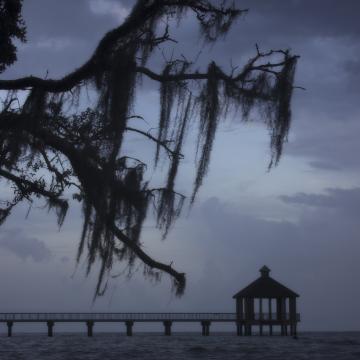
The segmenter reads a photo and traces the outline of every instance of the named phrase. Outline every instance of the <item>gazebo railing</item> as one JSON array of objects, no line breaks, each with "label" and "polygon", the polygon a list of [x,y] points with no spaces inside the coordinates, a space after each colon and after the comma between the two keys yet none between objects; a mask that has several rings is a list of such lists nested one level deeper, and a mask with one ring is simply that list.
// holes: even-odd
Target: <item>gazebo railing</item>
[{"label": "gazebo railing", "polygon": [[[280,316],[276,313],[270,313],[272,314],[266,313],[255,313],[254,316],[254,320],[263,320],[267,321],[272,320],[280,320],[281,316]],[[285,320],[290,320],[291,316],[290,313],[286,313],[285,316]],[[296,320],[299,321],[300,321],[300,315],[298,312],[296,315]]]}]

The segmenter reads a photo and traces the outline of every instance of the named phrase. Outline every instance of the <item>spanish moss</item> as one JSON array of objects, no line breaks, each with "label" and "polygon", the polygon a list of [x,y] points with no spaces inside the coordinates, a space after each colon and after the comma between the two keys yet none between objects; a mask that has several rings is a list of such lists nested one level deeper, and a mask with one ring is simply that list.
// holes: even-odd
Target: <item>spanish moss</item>
[{"label": "spanish moss", "polygon": [[[186,196],[190,196],[190,203],[194,202],[209,169],[210,158],[219,124],[229,111],[239,114],[242,121],[248,121],[253,110],[261,114],[270,134],[271,167],[279,162],[291,123],[291,100],[297,57],[285,50],[262,52],[257,48],[256,54],[242,68],[238,67],[228,74],[213,61],[205,70],[194,70],[194,64],[182,58],[164,62],[161,73],[157,73],[148,67],[149,59],[158,54],[164,44],[175,42],[170,36],[172,20],[181,21],[185,15],[193,15],[200,25],[200,31],[207,43],[212,43],[227,33],[236,19],[247,11],[225,1],[219,5],[207,0],[138,0],[132,11],[122,24],[105,34],[92,55],[82,66],[60,79],[44,79],[32,76],[11,80],[0,80],[0,90],[9,92],[0,109],[0,179],[6,181],[13,190],[13,199],[3,201],[0,210],[0,226],[9,217],[14,207],[23,202],[33,203],[36,199],[44,199],[48,208],[55,211],[59,227],[63,224],[69,207],[76,201],[82,206],[83,223],[77,255],[78,263],[84,256],[88,273],[99,264],[98,279],[95,290],[95,298],[105,292],[112,269],[119,263],[126,263],[129,276],[140,264],[146,277],[159,281],[164,273],[170,275],[175,293],[182,296],[186,282],[185,274],[169,264],[157,261],[146,253],[142,245],[142,227],[152,212],[163,239],[167,236],[172,226],[181,213]],[[156,125],[156,133],[129,124],[131,120],[139,117],[134,106],[142,76],[152,80],[159,86],[159,115]],[[177,192],[177,183],[190,122],[197,122],[197,135],[198,143],[193,188],[186,195]],[[25,28],[21,16],[21,0],[17,2],[9,28],[0,30],[1,43],[7,45],[7,59],[0,58],[0,72],[16,60],[16,49],[11,41],[15,38],[25,41]],[[153,143],[154,161],[150,164],[126,152],[124,143],[132,132]],[[167,160],[167,174],[160,186],[152,187],[148,169],[155,169],[160,159]],[[90,89],[96,96],[87,109],[80,110],[81,96]],[[0,9],[8,9],[9,1],[0,0]],[[18,92],[26,95],[25,101],[20,102]]]}]

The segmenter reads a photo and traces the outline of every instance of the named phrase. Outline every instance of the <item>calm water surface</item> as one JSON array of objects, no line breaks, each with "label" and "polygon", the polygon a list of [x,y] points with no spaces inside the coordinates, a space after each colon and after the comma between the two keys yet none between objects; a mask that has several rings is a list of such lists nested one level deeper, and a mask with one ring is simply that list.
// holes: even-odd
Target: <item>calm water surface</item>
[{"label": "calm water surface", "polygon": [[360,360],[360,333],[305,333],[300,335],[298,340],[278,337],[262,337],[240,338],[230,334],[219,333],[204,337],[198,334],[173,334],[170,338],[159,334],[137,334],[129,338],[123,335],[109,333],[95,334],[93,338],[87,338],[83,333],[69,334],[64,333],[48,339],[45,334],[16,334],[11,338],[6,338],[3,333],[0,339],[0,360],[21,359],[47,360],[68,359],[75,360],[99,359],[103,360],[136,359],[172,360],[183,359],[241,359],[256,360],[295,359],[328,360],[336,359],[345,360]]}]

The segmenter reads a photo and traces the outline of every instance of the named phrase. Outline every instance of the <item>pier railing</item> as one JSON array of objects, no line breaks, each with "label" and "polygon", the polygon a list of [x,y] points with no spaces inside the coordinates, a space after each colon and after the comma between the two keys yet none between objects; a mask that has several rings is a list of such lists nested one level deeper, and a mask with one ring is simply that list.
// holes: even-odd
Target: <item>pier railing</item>
[{"label": "pier railing", "polygon": [[[224,322],[233,322],[237,320],[236,313],[0,313],[0,322],[12,321],[21,322],[41,322],[46,321],[69,322],[95,321],[102,322],[116,322],[135,321],[140,322],[167,321],[188,322],[201,321]],[[254,316],[254,320],[262,320],[267,321],[272,320],[277,321],[277,313],[269,314],[262,314],[256,313]],[[286,315],[286,320],[290,319],[289,312]],[[297,314],[297,321],[301,320],[299,314]]]},{"label": "pier railing", "polygon": [[101,322],[144,321],[142,322],[151,321],[200,321],[204,320],[219,321],[236,321],[236,313],[0,313],[0,321],[21,321],[35,322],[52,320],[53,321],[97,321]]}]

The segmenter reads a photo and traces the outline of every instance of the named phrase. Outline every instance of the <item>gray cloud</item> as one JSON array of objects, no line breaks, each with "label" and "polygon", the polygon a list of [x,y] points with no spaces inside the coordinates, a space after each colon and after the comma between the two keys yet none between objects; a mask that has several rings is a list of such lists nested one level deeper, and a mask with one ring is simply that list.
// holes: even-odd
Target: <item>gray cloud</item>
[{"label": "gray cloud", "polygon": [[90,9],[94,14],[103,15],[109,15],[115,18],[117,21],[122,22],[129,14],[129,9],[122,4],[122,2],[114,0],[90,0],[89,3]]},{"label": "gray cloud", "polygon": [[60,262],[64,264],[66,264],[70,262],[70,258],[67,256],[63,256],[62,258],[61,256]]},{"label": "gray cloud", "polygon": [[250,9],[250,14],[254,14],[261,17],[262,21],[258,21],[258,28],[261,29],[271,24],[275,29],[283,29],[282,35],[287,36],[328,36],[332,37],[351,36],[357,36],[360,32],[360,26],[358,22],[357,14],[360,9],[359,1],[351,0],[340,2],[336,0],[316,0],[318,1],[304,0],[274,1],[260,0],[245,0],[241,2],[241,6]]},{"label": "gray cloud", "polygon": [[347,72],[351,75],[359,75],[360,71],[360,60],[358,59],[353,59],[349,60],[344,63],[344,67]]},{"label": "gray cloud", "polygon": [[3,233],[0,236],[0,248],[6,250],[23,260],[30,258],[35,262],[41,262],[49,260],[51,256],[51,252],[44,243],[36,238],[27,236],[19,229],[12,229],[1,232]]},{"label": "gray cloud", "polygon": [[346,189],[336,189],[326,189],[326,194],[312,194],[300,193],[290,196],[281,196],[280,198],[285,202],[291,204],[297,204],[315,207],[319,207],[332,208],[345,211],[350,213],[357,217],[360,212],[360,188]]},{"label": "gray cloud", "polygon": [[356,155],[360,150],[360,143],[357,135],[360,129],[360,123],[357,115],[350,119],[339,115],[332,119],[330,113],[328,118],[320,118],[325,115],[317,114],[314,110],[313,114],[308,113],[307,118],[303,117],[299,118],[292,132],[294,136],[286,146],[285,154],[307,158],[309,165],[315,168],[323,170],[343,171],[349,169],[359,169],[359,162]]}]

